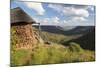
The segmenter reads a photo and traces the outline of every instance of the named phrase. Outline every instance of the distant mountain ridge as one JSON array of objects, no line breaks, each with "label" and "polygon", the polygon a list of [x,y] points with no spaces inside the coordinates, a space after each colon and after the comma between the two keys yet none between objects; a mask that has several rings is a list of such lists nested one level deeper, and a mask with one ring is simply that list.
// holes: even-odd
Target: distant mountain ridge
[{"label": "distant mountain ridge", "polygon": [[[49,26],[45,25],[47,26],[43,25],[42,24],[41,29],[42,31],[46,31],[47,32],[60,34],[67,35],[75,35],[88,33],[88,32],[93,30],[94,28],[94,26],[77,26],[77,27],[70,30],[64,31],[66,30],[61,30],[61,27],[59,26],[51,26],[47,25]],[[36,28],[38,28],[38,26],[33,26]]]}]

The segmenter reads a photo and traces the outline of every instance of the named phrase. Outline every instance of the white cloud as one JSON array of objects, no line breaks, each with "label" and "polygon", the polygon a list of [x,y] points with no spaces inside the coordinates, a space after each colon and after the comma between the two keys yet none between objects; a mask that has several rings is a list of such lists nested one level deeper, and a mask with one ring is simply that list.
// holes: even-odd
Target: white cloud
[{"label": "white cloud", "polygon": [[63,9],[63,6],[62,5],[54,4],[49,4],[48,7],[53,9],[54,10],[58,12],[59,12],[63,11],[60,9]]},{"label": "white cloud", "polygon": [[89,16],[89,12],[87,10],[83,9],[79,9],[75,10],[76,12],[75,11],[76,14],[76,15],[84,17],[88,17]]},{"label": "white cloud", "polygon": [[89,16],[89,12],[85,9],[80,8],[79,10],[79,8],[69,7],[64,7],[63,12],[65,15],[75,16],[88,17]]},{"label": "white cloud", "polygon": [[48,21],[50,21],[50,18],[44,18],[42,19],[41,19],[40,23],[44,25],[49,25],[52,24]]},{"label": "white cloud", "polygon": [[68,26],[91,26],[89,25],[94,26],[94,23],[93,22],[85,21],[87,20],[83,21],[83,18],[79,17],[74,17],[69,20],[65,20],[61,22],[63,22],[63,25]]},{"label": "white cloud", "polygon": [[58,17],[55,17],[51,18],[52,22],[56,23],[60,23],[59,22],[60,19]]},{"label": "white cloud", "polygon": [[[60,14],[64,14],[61,16],[66,16],[66,18],[70,17],[70,19],[64,20],[60,21],[62,20],[59,20],[60,25],[61,25],[65,26],[63,25],[67,26],[80,26],[78,25],[83,26],[87,25],[85,26],[89,25],[92,25],[92,23],[90,24],[91,23],[87,21],[89,20],[85,19],[89,17],[89,14],[90,16],[88,9],[87,11],[88,7],[90,10],[90,7],[86,6],[69,6],[65,7],[64,5],[53,4],[49,4],[48,7],[51,8],[56,11],[60,13]],[[92,7],[91,10],[93,7],[92,5]]]},{"label": "white cloud", "polygon": [[27,7],[32,9],[36,11],[39,15],[43,15],[45,11],[41,3],[28,2],[23,2]]},{"label": "white cloud", "polygon": [[[71,29],[77,26],[91,26],[89,25],[93,26],[95,24],[91,23],[88,23],[90,22],[85,19],[86,18],[80,17],[74,17],[68,20],[62,20],[56,16],[54,17],[48,18],[44,18],[38,19],[40,18],[35,18],[33,19],[39,23],[41,23],[41,25],[55,25],[63,27],[64,27],[68,28],[65,26],[74,26],[69,28],[68,29]],[[63,28],[66,30],[67,30],[67,29]]]},{"label": "white cloud", "polygon": [[41,23],[41,25],[58,25],[60,23],[60,19],[58,17],[54,16],[55,17],[47,18],[41,18],[41,19],[34,17],[34,19],[37,23]]},{"label": "white cloud", "polygon": [[78,21],[85,21],[87,20],[83,17],[73,17],[73,20]]},{"label": "white cloud", "polygon": [[56,11],[60,13],[63,13],[63,15],[70,16],[75,16],[88,17],[89,15],[89,13],[87,9],[85,9],[86,7],[87,6],[78,8],[73,6],[66,7],[62,5],[54,4],[49,4],[48,7],[51,8]]},{"label": "white cloud", "polygon": [[56,17],[47,18],[41,19],[41,22],[40,23],[44,25],[57,25],[61,22],[59,22],[60,19],[59,18],[55,16]]}]

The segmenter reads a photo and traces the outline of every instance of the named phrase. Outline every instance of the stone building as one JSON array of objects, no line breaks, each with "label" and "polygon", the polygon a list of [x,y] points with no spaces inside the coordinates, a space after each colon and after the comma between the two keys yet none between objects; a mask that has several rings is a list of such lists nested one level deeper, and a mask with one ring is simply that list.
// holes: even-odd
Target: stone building
[{"label": "stone building", "polygon": [[[24,48],[25,47],[30,48],[37,44],[38,43],[40,39],[38,38],[40,38],[38,33],[34,30],[33,31],[32,24],[36,23],[28,14],[24,12],[21,8],[17,7],[18,8],[11,9],[11,29],[12,27],[15,31],[15,34],[17,37],[16,47],[19,48]],[[12,37],[12,34],[11,35]]]}]

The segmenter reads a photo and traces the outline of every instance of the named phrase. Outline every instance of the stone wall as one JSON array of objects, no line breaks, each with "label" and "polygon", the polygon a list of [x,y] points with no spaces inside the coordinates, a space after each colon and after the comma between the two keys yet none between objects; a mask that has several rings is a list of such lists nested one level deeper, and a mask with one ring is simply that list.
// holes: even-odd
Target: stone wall
[{"label": "stone wall", "polygon": [[[10,27],[13,28],[14,28],[16,32],[15,35],[19,38],[16,38],[20,41],[16,43],[16,48],[26,48],[24,47],[29,48],[34,47],[38,42],[39,44],[40,39],[39,35],[34,29],[33,31],[32,24],[25,24],[23,25],[15,25]],[[11,35],[12,35],[12,34],[11,33]]]}]

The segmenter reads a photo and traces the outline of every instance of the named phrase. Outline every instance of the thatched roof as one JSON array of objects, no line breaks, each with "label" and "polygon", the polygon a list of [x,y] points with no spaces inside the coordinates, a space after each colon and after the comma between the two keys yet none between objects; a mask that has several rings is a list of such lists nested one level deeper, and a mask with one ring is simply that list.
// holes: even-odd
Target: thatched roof
[{"label": "thatched roof", "polygon": [[24,12],[21,8],[17,7],[18,8],[11,9],[11,24],[16,23],[35,23],[35,22],[28,14]]}]

